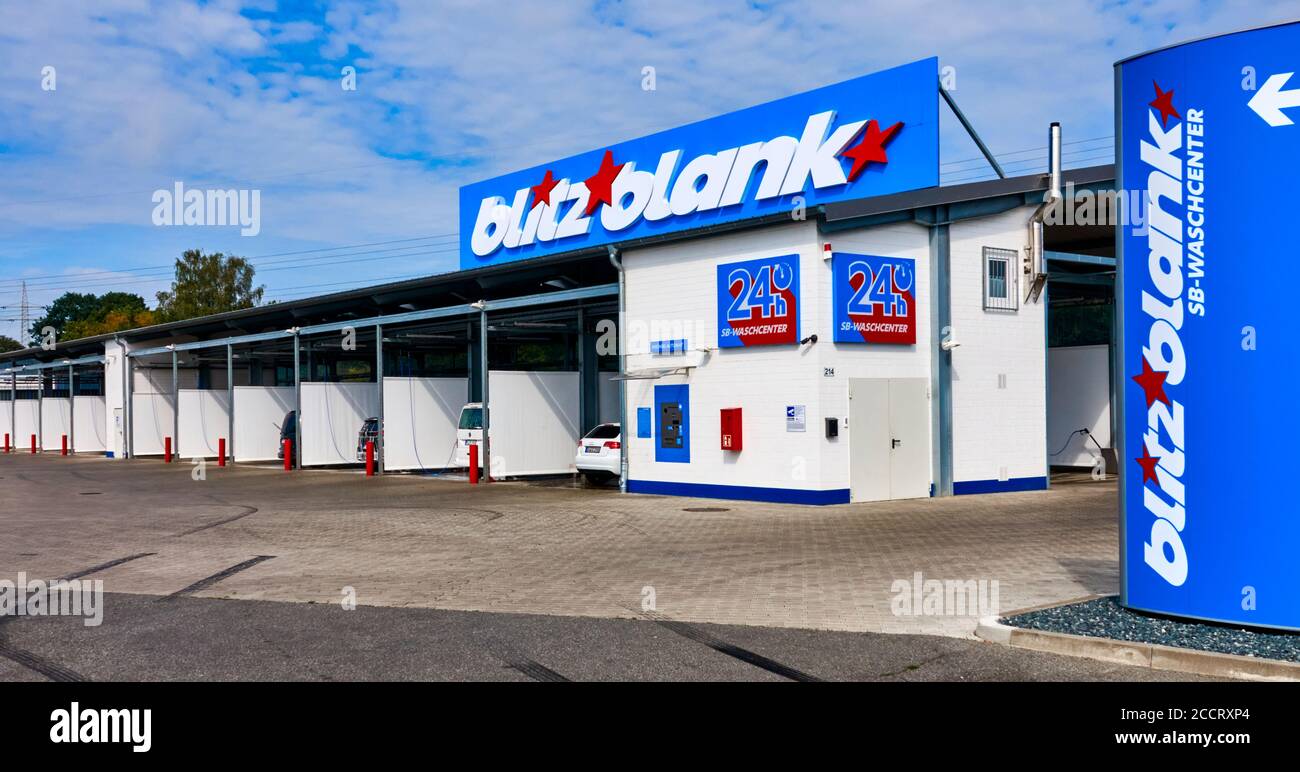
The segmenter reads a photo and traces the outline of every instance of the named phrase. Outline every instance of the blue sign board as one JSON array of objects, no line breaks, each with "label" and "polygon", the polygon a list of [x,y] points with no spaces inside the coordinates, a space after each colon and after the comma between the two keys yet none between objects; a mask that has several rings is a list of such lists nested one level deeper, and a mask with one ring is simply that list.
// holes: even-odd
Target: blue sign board
[{"label": "blue sign board", "polygon": [[915,262],[912,258],[891,257],[835,252],[832,256],[833,340],[838,343],[916,344],[916,299]]},{"label": "blue sign board", "polygon": [[931,58],[462,187],[459,202],[461,269],[466,269],[560,253],[805,208],[841,200],[886,194],[938,185],[938,59]]},{"label": "blue sign board", "polygon": [[1300,234],[1291,219],[1295,180],[1300,179],[1300,76],[1300,24],[1287,24],[1201,40],[1129,59],[1117,64],[1119,187],[1142,202],[1142,216],[1119,226],[1121,497],[1122,603],[1135,609],[1249,625],[1300,629],[1300,504],[1291,485],[1300,417],[1286,399],[1297,374],[1290,279],[1293,258],[1300,254]]},{"label": "blue sign board", "polygon": [[781,344],[797,344],[799,340],[799,254],[778,256],[717,265],[717,282],[718,348]]}]

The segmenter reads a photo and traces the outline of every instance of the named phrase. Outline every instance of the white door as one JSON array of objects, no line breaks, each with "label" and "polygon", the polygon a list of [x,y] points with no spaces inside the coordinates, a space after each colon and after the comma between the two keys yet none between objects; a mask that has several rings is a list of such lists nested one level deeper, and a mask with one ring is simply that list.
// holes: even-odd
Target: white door
[{"label": "white door", "polygon": [[889,381],[874,379],[849,379],[849,418],[846,429],[849,438],[851,501],[876,501],[890,499],[891,477],[890,465],[891,451],[890,446],[891,436],[889,416]]},{"label": "white door", "polygon": [[929,404],[928,382],[924,379],[849,379],[850,408],[847,429],[850,448],[850,484],[852,501],[872,501],[924,497],[930,493]]},{"label": "white door", "polygon": [[889,417],[891,437],[890,499],[925,498],[930,495],[931,473],[930,430],[929,382],[924,379],[890,379],[889,384]]}]

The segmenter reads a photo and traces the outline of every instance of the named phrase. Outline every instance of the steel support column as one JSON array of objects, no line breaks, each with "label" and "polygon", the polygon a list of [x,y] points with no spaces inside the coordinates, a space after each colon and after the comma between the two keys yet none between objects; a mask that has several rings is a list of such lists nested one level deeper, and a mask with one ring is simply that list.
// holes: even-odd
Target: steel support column
[{"label": "steel support column", "polygon": [[232,344],[226,344],[226,365],[228,406],[227,451],[230,462],[233,463],[235,455],[234,447],[235,439],[235,418],[233,396],[234,383],[233,370],[233,348]]},{"label": "steel support column", "polygon": [[489,366],[488,315],[486,310],[480,310],[480,351],[482,422],[481,460],[483,471],[482,478],[484,482],[491,482],[490,429],[489,396]]},{"label": "steel support column", "polygon": [[134,368],[133,359],[127,352],[126,344],[122,343],[119,348],[123,359],[124,405],[125,424],[124,429],[124,458],[134,458],[133,429],[133,418]]},{"label": "steel support column", "polygon": [[383,389],[384,373],[383,346],[383,326],[377,323],[375,327],[376,341],[376,385],[378,400],[378,429],[375,441],[375,449],[378,473],[383,475],[385,471],[384,454],[385,410]]},{"label": "steel support column", "polygon": [[[300,346],[300,333],[295,329],[293,337],[294,350],[293,355],[294,383],[294,411],[295,416],[293,446],[291,450],[290,466],[298,470],[301,466],[302,453],[301,446],[301,429],[303,421],[301,410]],[[293,461],[295,457],[299,462]]]},{"label": "steel support column", "polygon": [[929,247],[931,262],[930,280],[931,362],[932,461],[934,496],[953,496],[952,375],[952,352],[944,349],[943,342],[952,338],[950,294],[950,246],[946,207],[938,207],[935,224],[930,226]]},{"label": "steel support column", "polygon": [[44,449],[43,444],[43,395],[45,388],[45,384],[46,370],[38,370],[37,409],[37,424],[36,447],[38,452],[43,453]]},{"label": "steel support column", "polygon": [[173,416],[172,447],[173,457],[179,460],[179,438],[178,434],[179,426],[179,390],[178,367],[178,352],[173,348],[171,353],[172,363],[172,398]]},{"label": "steel support column", "polygon": [[69,427],[68,436],[69,453],[75,456],[75,412],[74,405],[75,393],[74,382],[75,374],[73,365],[69,364],[68,369],[69,416],[68,427]]}]

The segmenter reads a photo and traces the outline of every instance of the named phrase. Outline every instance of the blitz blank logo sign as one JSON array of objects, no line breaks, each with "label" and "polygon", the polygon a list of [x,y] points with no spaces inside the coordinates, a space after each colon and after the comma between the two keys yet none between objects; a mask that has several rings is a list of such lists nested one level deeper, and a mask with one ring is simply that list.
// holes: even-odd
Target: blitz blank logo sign
[{"label": "blitz blank logo sign", "polygon": [[1130,608],[1242,625],[1300,629],[1300,529],[1295,490],[1296,440],[1300,422],[1291,394],[1300,371],[1295,358],[1294,257],[1300,254],[1300,232],[1288,218],[1275,219],[1275,212],[1290,211],[1300,167],[1300,24],[1293,23],[1211,38],[1135,57],[1118,64],[1119,189],[1141,193],[1145,218],[1119,228],[1121,371],[1116,385],[1121,419],[1121,602]]},{"label": "blitz blank logo sign", "polygon": [[916,306],[915,263],[914,259],[843,253],[834,253],[832,259],[834,319],[834,342],[842,343],[916,344]]},{"label": "blitz blank logo sign", "polygon": [[798,315],[799,271],[799,255],[791,254],[782,256],[718,265],[717,273],[718,344],[719,348],[779,344],[794,344],[799,342]]}]

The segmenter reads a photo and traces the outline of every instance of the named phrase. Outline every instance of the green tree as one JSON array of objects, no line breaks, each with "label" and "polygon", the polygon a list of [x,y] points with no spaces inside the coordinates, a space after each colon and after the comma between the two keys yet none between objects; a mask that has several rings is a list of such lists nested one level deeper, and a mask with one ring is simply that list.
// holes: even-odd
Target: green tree
[{"label": "green tree", "polygon": [[153,316],[142,297],[133,293],[111,292],[98,296],[92,293],[66,292],[50,304],[45,315],[33,322],[29,332],[33,339],[41,338],[41,330],[47,326],[55,328],[58,340],[71,340],[152,324]]},{"label": "green tree", "polygon": [[18,350],[25,347],[18,341],[4,335],[0,335],[0,353]]},{"label": "green tree", "polygon": [[159,321],[175,321],[252,307],[260,304],[265,287],[253,285],[255,269],[245,258],[217,253],[205,254],[197,250],[186,250],[175,266],[175,277],[170,291],[157,293]]}]

